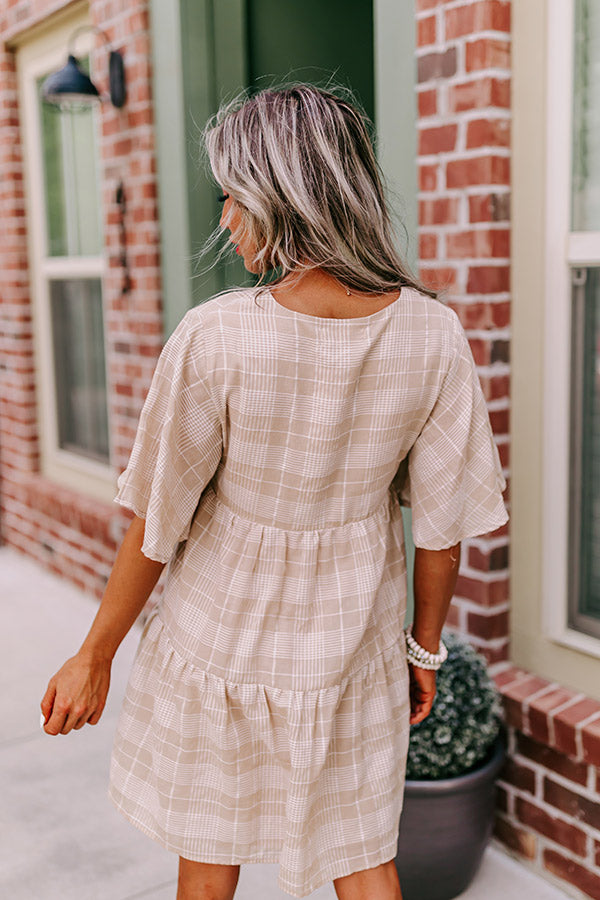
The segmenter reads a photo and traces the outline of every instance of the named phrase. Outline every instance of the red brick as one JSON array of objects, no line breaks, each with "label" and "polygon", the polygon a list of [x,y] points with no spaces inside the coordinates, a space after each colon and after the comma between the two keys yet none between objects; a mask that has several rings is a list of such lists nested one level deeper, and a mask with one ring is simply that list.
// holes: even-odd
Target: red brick
[{"label": "red brick", "polygon": [[449,303],[457,314],[464,329],[488,329],[492,327],[492,321],[491,304],[483,302],[467,303],[461,303],[457,301]]},{"label": "red brick", "polygon": [[574,853],[582,857],[586,855],[587,837],[586,833],[574,825],[568,823],[561,819],[550,815],[544,810],[535,804],[518,795],[515,799],[515,810],[518,820],[536,832],[540,833]]},{"label": "red brick", "polygon": [[523,680],[525,678],[530,677],[530,673],[527,671],[511,665],[500,672],[495,674],[494,677],[495,682],[498,688]]},{"label": "red brick", "polygon": [[420,118],[424,118],[430,116],[437,115],[438,108],[437,101],[437,89],[429,89],[418,92],[418,113]]},{"label": "red brick", "polygon": [[535,773],[534,769],[514,760],[514,758],[509,756],[506,759],[498,776],[499,779],[519,789],[534,795],[536,790],[535,781]]},{"label": "red brick", "polygon": [[[491,304],[492,318],[492,323],[495,328],[503,328],[508,326],[511,321],[511,305],[510,301],[502,301]],[[494,396],[505,396],[509,394],[509,381],[507,377],[503,379],[496,379],[497,385],[501,382],[506,385],[506,389]]]},{"label": "red brick", "polygon": [[485,229],[480,228],[448,234],[446,240],[446,250],[449,258],[460,258],[477,257],[481,258],[498,257],[508,258],[510,254],[510,233],[507,228]]},{"label": "red brick", "polygon": [[471,33],[475,32],[475,4],[470,4],[444,11],[444,21],[445,29],[444,36],[446,41]]},{"label": "red brick", "polygon": [[456,289],[457,281],[457,270],[453,268],[441,266],[434,268],[422,265],[420,268],[420,276],[427,286],[436,291]]},{"label": "red brick", "polygon": [[419,257],[422,259],[434,259],[437,255],[438,238],[436,234],[420,232],[419,237]]},{"label": "red brick", "polygon": [[448,152],[454,150],[456,145],[457,129],[457,125],[452,124],[435,127],[420,129],[419,134],[419,147],[418,151],[420,155],[429,155],[444,152]]},{"label": "red brick", "polygon": [[537,841],[536,836],[524,829],[518,827],[510,822],[502,816],[498,815],[495,821],[493,834],[505,845],[520,855],[528,859],[534,859],[536,854]]},{"label": "red brick", "polygon": [[470,293],[495,293],[506,292],[510,290],[510,268],[507,264],[500,266],[470,266],[468,272],[467,291]]},{"label": "red brick", "polygon": [[510,429],[509,424],[509,413],[508,409],[502,409],[500,410],[492,410],[489,412],[489,416],[492,429],[495,434],[508,434]]},{"label": "red brick", "polygon": [[456,222],[458,218],[459,202],[457,198],[443,197],[441,198],[421,199],[419,203],[419,223],[421,226],[441,224],[451,224]]},{"label": "red brick", "polygon": [[444,16],[445,26],[445,40],[451,40],[480,31],[487,30],[494,30],[510,32],[510,3],[506,0],[480,0],[480,2],[470,3],[466,5],[445,10]]},{"label": "red brick", "polygon": [[544,867],[558,877],[572,884],[594,900],[600,900],[600,876],[593,873],[588,869],[554,850],[547,848],[543,850]]},{"label": "red brick", "polygon": [[509,660],[509,638],[496,642],[495,646],[485,645],[477,646],[477,650],[484,658],[488,667],[490,668]]},{"label": "red brick", "polygon": [[508,610],[488,615],[484,615],[474,612],[468,612],[467,617],[467,628],[470,633],[486,640],[492,640],[496,638],[507,636],[509,631],[509,617]]},{"label": "red brick", "polygon": [[467,149],[491,146],[510,147],[510,121],[507,119],[476,119],[468,122],[467,128],[466,145]]},{"label": "red brick", "polygon": [[[547,743],[549,739],[549,728],[548,719],[545,710],[539,708],[542,704],[542,702],[547,695],[531,702],[528,711],[528,733],[536,740],[543,743]],[[554,690],[547,693],[556,698],[557,691]],[[550,706],[553,702],[557,705],[555,701],[550,701]]]},{"label": "red brick", "polygon": [[449,85],[448,92],[448,106],[450,114],[473,109],[487,109],[497,107],[504,109],[509,109],[511,104],[510,85],[510,79],[500,79],[489,76],[485,76],[456,84]]},{"label": "red brick", "polygon": [[508,562],[509,548],[507,544],[503,546],[497,547],[487,553],[482,553],[478,547],[472,546],[468,547],[468,564],[470,568],[474,568],[484,572],[498,571],[508,568]]},{"label": "red brick", "polygon": [[595,839],[594,844],[594,863],[596,867],[600,868],[600,841]]},{"label": "red brick", "polygon": [[127,116],[128,127],[134,128],[141,125],[148,125],[153,123],[153,115],[152,111],[149,107],[145,107],[139,110],[130,111]]},{"label": "red brick", "polygon": [[586,764],[569,759],[565,754],[557,751],[546,745],[523,734],[517,733],[517,752],[522,755],[543,766],[556,772],[562,776],[586,787],[588,768]]},{"label": "red brick", "polygon": [[434,164],[425,164],[419,165],[419,191],[435,191],[437,188],[437,174],[440,166],[436,163]]},{"label": "red brick", "polygon": [[509,70],[511,66],[510,43],[502,39],[485,37],[466,42],[466,72],[488,68],[499,68]]},{"label": "red brick", "polygon": [[578,755],[575,737],[575,725],[595,713],[600,713],[600,703],[591,699],[585,698],[566,708],[554,716],[554,726],[555,746],[560,750],[572,756]]},{"label": "red brick", "polygon": [[543,798],[547,803],[566,813],[581,822],[590,826],[595,829],[600,830],[600,804],[555,782],[548,777],[544,777]]},{"label": "red brick", "polygon": [[503,694],[510,697],[515,700],[520,702],[525,701],[534,694],[551,684],[545,679],[535,675],[528,675],[527,677],[503,688]]},{"label": "red brick", "polygon": [[446,185],[449,189],[466,187],[471,185],[488,184],[508,184],[510,176],[510,162],[508,158],[491,155],[486,155],[447,161],[446,170]]},{"label": "red brick", "polygon": [[422,47],[435,43],[436,39],[436,14],[423,18],[417,19],[417,46]]},{"label": "red brick", "polygon": [[600,720],[596,720],[582,728],[583,757],[584,761],[595,766],[600,766]]},{"label": "red brick", "polygon": [[416,5],[417,11],[422,11],[429,10],[437,6],[442,4],[446,0],[417,0]]}]

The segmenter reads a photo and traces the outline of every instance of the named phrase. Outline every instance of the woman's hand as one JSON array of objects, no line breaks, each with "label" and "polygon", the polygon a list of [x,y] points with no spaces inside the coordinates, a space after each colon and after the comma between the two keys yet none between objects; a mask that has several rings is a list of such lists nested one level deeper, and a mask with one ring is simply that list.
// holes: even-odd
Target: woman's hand
[{"label": "woman's hand", "polygon": [[411,711],[410,720],[411,725],[422,721],[428,716],[432,708],[436,692],[436,671],[422,668],[409,663],[410,689],[410,707]]},{"label": "woman's hand", "polygon": [[66,734],[73,729],[80,729],[86,723],[94,725],[98,722],[104,709],[110,683],[111,660],[92,656],[81,651],[73,657],[67,660],[60,670],[50,679],[41,707],[45,720],[43,727],[45,732],[52,735]]}]

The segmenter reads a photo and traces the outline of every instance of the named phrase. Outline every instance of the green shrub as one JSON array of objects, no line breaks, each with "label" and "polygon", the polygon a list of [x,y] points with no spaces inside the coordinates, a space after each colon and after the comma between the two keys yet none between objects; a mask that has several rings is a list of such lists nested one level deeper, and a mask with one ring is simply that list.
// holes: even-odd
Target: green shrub
[{"label": "green shrub", "polygon": [[437,780],[464,774],[478,766],[486,757],[500,730],[503,719],[503,709],[499,693],[487,669],[487,662],[464,638],[444,630],[442,638],[448,649],[448,658],[437,671],[435,700],[429,716],[421,722],[411,726],[406,778],[412,780]]}]

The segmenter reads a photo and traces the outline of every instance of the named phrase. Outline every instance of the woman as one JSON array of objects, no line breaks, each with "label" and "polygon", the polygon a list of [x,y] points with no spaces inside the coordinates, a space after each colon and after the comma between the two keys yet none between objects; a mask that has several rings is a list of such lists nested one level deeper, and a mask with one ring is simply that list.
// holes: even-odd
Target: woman
[{"label": "woman", "polygon": [[[466,338],[455,314],[412,278],[395,251],[382,186],[365,119],[354,105],[330,92],[301,84],[225,104],[205,129],[206,148],[223,204],[221,223],[249,271],[262,275],[279,267],[282,275],[270,285],[224,292],[186,313],[163,349],[144,406],[129,464],[118,480],[117,501],[134,512],[94,622],[79,652],[51,680],[42,704],[47,734],[64,733],[98,721],[105,702],[112,658],[168,562],[164,595],[145,625],[122,709],[112,755],[110,796],[131,823],[180,856],[177,900],[194,897],[233,898],[241,862],[279,862],[279,887],[300,898],[331,879],[340,900],[401,898],[395,863],[410,724],[427,717],[435,696],[435,671],[443,657],[440,635],[454,588],[462,539],[495,529],[507,520],[501,494],[504,484],[484,401]],[[415,553],[413,647],[405,640],[406,571],[400,500],[411,505]]]}]

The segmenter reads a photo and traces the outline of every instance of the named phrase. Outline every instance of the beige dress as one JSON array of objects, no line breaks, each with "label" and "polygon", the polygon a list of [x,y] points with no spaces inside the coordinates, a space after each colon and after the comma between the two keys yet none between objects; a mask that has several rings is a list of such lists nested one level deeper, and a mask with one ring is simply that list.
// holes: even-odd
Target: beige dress
[{"label": "beige dress", "polygon": [[291,311],[254,287],[221,294],[187,312],[163,349],[143,408],[129,464],[119,479],[116,501],[146,519],[143,553],[168,564],[164,596],[144,628],[119,720],[111,763],[110,797],[131,822],[168,849],[188,859],[218,864],[279,863],[279,888],[295,897],[304,897],[329,880],[386,862],[396,855],[409,732],[409,682],[403,629],[406,603],[406,569],[400,496],[411,505],[415,545],[438,550],[496,528],[508,520],[501,495],[504,483],[485,405],[467,340],[455,314],[441,303],[406,288],[388,307],[362,318],[332,319]]}]

